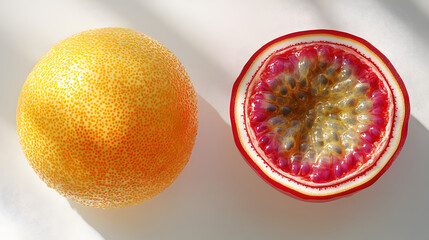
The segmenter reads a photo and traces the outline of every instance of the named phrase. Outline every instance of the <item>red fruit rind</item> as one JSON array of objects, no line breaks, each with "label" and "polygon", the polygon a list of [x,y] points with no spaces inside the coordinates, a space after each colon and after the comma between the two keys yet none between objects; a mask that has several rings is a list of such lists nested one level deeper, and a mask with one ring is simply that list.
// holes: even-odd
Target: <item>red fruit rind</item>
[{"label": "red fruit rind", "polygon": [[[363,39],[347,33],[331,30],[311,30],[289,34],[276,39],[266,44],[253,55],[244,67],[233,87],[230,112],[233,132],[236,145],[246,160],[261,177],[278,189],[303,199],[312,200],[324,200],[336,198],[346,195],[367,187],[374,183],[390,166],[399,153],[406,139],[410,110],[408,94],[403,82],[391,63],[379,50]],[[375,154],[371,155],[371,161],[367,161],[367,166],[361,168],[346,177],[331,181],[322,183],[303,181],[298,178],[277,169],[267,162],[263,153],[256,145],[249,127],[246,110],[248,98],[249,87],[255,75],[261,68],[266,66],[267,61],[273,53],[279,52],[292,46],[304,45],[311,43],[325,43],[343,46],[352,50],[358,57],[366,59],[372,66],[374,71],[378,73],[384,87],[388,93],[389,104],[387,109],[389,117],[384,136],[380,141]]]}]

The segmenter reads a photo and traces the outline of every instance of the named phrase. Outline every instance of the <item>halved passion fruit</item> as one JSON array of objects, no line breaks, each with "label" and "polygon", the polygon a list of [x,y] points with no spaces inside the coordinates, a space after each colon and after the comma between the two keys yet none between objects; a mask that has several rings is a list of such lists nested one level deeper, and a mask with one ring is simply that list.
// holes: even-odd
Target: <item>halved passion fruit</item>
[{"label": "halved passion fruit", "polygon": [[231,120],[235,141],[242,154],[252,167],[266,180],[278,189],[304,199],[330,199],[342,196],[364,188],[372,184],[387,170],[399,153],[405,141],[410,109],[407,91],[399,75],[386,57],[367,41],[347,33],[330,30],[312,30],[285,35],[270,42],[257,51],[246,64],[233,87],[231,103]]}]

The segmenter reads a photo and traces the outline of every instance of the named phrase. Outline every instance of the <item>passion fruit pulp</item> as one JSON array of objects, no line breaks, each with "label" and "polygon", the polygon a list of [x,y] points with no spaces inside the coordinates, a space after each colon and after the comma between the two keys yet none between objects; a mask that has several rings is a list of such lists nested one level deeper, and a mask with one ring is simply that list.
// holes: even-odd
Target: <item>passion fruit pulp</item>
[{"label": "passion fruit pulp", "polygon": [[289,34],[269,42],[256,52],[246,64],[233,87],[231,102],[231,123],[236,144],[247,162],[266,180],[278,189],[304,199],[330,199],[346,195],[371,185],[387,170],[399,153],[406,138],[408,121],[410,109],[407,91],[399,75],[387,58],[367,41],[353,35],[333,30],[313,30]]}]

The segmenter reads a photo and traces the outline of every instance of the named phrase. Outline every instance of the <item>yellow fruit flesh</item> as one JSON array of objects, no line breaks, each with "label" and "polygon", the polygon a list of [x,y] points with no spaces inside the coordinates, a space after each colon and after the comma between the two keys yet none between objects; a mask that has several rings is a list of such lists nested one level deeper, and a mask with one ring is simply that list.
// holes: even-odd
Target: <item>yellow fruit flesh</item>
[{"label": "yellow fruit flesh", "polygon": [[119,28],[105,28],[82,32],[66,39],[55,46],[42,58],[29,75],[22,89],[17,110],[17,127],[21,145],[31,165],[42,180],[61,194],[84,205],[105,208],[122,207],[138,203],[151,198],[169,186],[176,178],[188,162],[194,143],[197,130],[197,105],[195,92],[183,66],[169,50],[154,39],[132,30]]}]

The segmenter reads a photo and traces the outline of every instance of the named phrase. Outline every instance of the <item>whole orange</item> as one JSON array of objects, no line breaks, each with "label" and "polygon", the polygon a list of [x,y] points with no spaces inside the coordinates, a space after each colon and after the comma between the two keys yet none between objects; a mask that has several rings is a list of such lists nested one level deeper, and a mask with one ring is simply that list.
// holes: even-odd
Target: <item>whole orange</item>
[{"label": "whole orange", "polygon": [[41,59],[30,73],[21,91],[17,109],[17,128],[20,142],[27,159],[34,170],[48,186],[57,190],[61,195],[85,205],[102,208],[117,208],[136,204],[153,197],[169,186],[178,176],[189,160],[197,133],[197,103],[196,94],[188,75],[179,60],[168,49],[153,38],[133,30],[121,28],[103,28],[81,32],[66,39],[55,45]]}]

